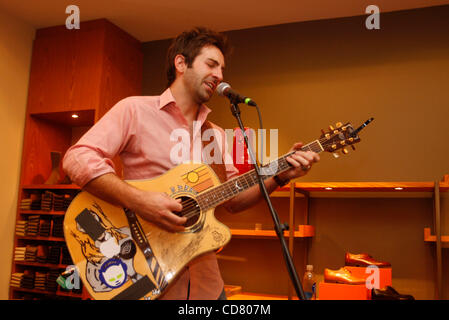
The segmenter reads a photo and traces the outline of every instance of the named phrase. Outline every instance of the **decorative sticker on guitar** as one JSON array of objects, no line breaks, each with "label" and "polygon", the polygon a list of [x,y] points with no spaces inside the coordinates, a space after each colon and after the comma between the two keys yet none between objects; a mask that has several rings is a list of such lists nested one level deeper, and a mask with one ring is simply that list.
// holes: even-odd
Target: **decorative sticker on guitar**
[{"label": "decorative sticker on guitar", "polygon": [[127,266],[121,260],[117,259],[109,259],[102,265],[99,271],[100,279],[107,287],[114,289],[122,286],[126,282],[127,278]]},{"label": "decorative sticker on guitar", "polygon": [[130,280],[134,283],[141,279],[143,275],[137,273],[134,267],[134,259],[136,252],[136,246],[132,238],[131,232],[129,227],[116,228],[107,217],[99,205],[95,203],[92,208],[96,210],[87,209],[92,216],[99,224],[104,231],[97,239],[93,240],[78,222],[77,229],[71,231],[71,235],[77,240],[80,245],[81,251],[86,260],[86,279],[95,292],[108,292],[122,286]]},{"label": "decorative sticker on guitar", "polygon": [[203,165],[185,174],[181,177],[185,183],[191,187],[198,193],[199,193],[209,188],[214,186],[214,185],[213,181],[208,173],[207,166]]}]

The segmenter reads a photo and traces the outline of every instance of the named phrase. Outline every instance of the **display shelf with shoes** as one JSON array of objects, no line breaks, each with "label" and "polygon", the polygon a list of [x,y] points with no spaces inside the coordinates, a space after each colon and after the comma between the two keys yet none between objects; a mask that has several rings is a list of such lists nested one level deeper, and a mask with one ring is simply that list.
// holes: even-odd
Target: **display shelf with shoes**
[{"label": "display shelf with shoes", "polygon": [[355,274],[349,269],[347,267],[343,267],[336,270],[325,268],[324,273],[324,281],[320,282],[318,286],[318,296],[319,300],[370,300],[370,290],[366,287],[366,279]]},{"label": "display shelf with shoes", "polygon": [[367,253],[361,253],[357,254],[345,252],[345,266],[335,271],[325,267],[324,274],[324,281],[320,282],[319,287],[319,300],[367,300],[371,299],[372,289],[382,290],[392,285],[392,270],[390,262],[377,260]]},{"label": "display shelf with shoes", "polygon": [[380,200],[385,198],[389,201],[393,201],[397,199],[399,203],[404,203],[405,199],[409,199],[414,202],[419,198],[432,199],[424,205],[429,209],[422,211],[423,214],[433,215],[433,227],[424,227],[424,242],[435,245],[435,264],[436,274],[435,281],[436,291],[435,298],[440,299],[443,295],[443,257],[442,250],[449,247],[449,236],[442,234],[442,216],[441,199],[447,196],[449,189],[449,174],[445,174],[440,180],[430,181],[404,182],[384,182],[380,181],[368,182],[297,182],[277,189],[272,195],[274,197],[288,197],[293,187],[296,197],[304,199],[308,204],[312,198],[314,203],[321,201],[325,201],[329,198],[351,198],[351,201],[356,201],[360,202],[372,198]]}]

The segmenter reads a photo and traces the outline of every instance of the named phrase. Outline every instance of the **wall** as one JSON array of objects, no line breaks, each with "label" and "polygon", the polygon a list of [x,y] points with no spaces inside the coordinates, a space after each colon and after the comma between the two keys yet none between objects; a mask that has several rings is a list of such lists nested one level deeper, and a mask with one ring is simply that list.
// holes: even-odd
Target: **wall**
[{"label": "wall", "polygon": [[2,256],[0,267],[0,299],[8,299],[8,292],[13,251],[13,242],[19,185],[20,169],[28,85],[32,47],[32,43],[35,32],[34,28],[4,12],[0,12],[0,125],[2,132],[3,141],[2,145],[3,155],[0,159],[0,167],[2,171],[2,182],[0,186],[0,202],[2,206],[0,218],[0,245]]},{"label": "wall", "polygon": [[[446,159],[449,155],[449,149],[444,147],[449,136],[446,120],[449,116],[447,85],[449,81],[449,22],[446,18],[449,11],[449,6],[381,14],[381,30],[369,30],[365,28],[365,17],[358,17],[300,23],[228,32],[235,53],[227,61],[225,78],[235,89],[253,98],[261,107],[264,127],[268,129],[279,129],[279,154],[285,153],[295,141],[309,142],[318,138],[321,129],[338,121],[345,122],[349,121],[357,127],[371,116],[375,121],[360,134],[362,141],[351,154],[335,161],[329,154],[324,154],[318,168],[305,177],[303,181],[358,181],[362,180],[417,181],[433,181],[449,171]],[[158,94],[165,88],[164,56],[169,41],[145,42],[144,94]],[[226,100],[215,96],[209,104],[212,108],[211,118],[225,128],[236,128],[236,121],[231,115]],[[257,112],[244,107],[242,116],[246,125],[258,128]]]},{"label": "wall", "polygon": [[[298,23],[227,32],[234,47],[234,53],[227,61],[225,80],[237,90],[253,98],[261,106],[264,125],[266,129],[279,129],[279,154],[285,153],[295,141],[308,142],[318,138],[321,130],[338,121],[359,125],[372,116],[376,120],[360,133],[362,141],[354,152],[335,160],[330,154],[322,154],[320,163],[302,181],[436,181],[449,172],[447,143],[449,134],[447,122],[449,118],[449,6],[381,14],[381,30],[367,30],[365,26],[366,16]],[[369,252],[377,259],[390,261],[393,265],[394,284],[399,291],[410,293],[421,299],[430,299],[434,297],[435,248],[423,242],[423,227],[432,225],[432,200],[425,199],[314,199],[311,203],[310,223],[317,226],[317,235],[309,244],[299,244],[309,246],[309,263],[315,264],[315,270],[321,275],[325,267],[336,269],[343,265],[345,252]],[[260,241],[234,239],[222,254],[239,258],[249,255],[246,260],[220,260],[223,276],[229,284],[242,284],[247,291],[259,291],[268,287],[270,292],[285,293],[287,277],[281,254],[273,240]],[[157,95],[165,89],[165,52],[169,44],[168,40],[144,43],[144,95]],[[270,217],[263,204],[236,217],[232,217],[218,208],[217,213],[225,223],[250,225],[262,221],[270,227]],[[236,122],[230,113],[227,100],[215,96],[208,105],[212,107],[211,119],[225,128],[235,128]],[[257,112],[244,106],[242,112],[244,124],[258,128]],[[288,210],[288,200],[277,199],[276,204],[282,214]],[[447,196],[442,197],[443,222],[448,211]],[[270,277],[281,274],[281,286]],[[444,221],[442,234],[448,234],[449,228]],[[267,266],[256,268],[262,262],[267,261]],[[444,266],[447,271],[447,258],[444,254]],[[237,275],[235,270],[248,270]],[[299,266],[303,260],[295,258]],[[263,252],[262,257],[255,248]]]}]

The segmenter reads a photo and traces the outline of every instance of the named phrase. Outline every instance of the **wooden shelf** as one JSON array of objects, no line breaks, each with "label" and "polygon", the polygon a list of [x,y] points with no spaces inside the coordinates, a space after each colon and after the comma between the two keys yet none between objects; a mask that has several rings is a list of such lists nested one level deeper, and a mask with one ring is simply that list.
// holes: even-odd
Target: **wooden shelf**
[{"label": "wooden shelf", "polygon": [[[85,110],[57,112],[39,113],[30,113],[33,117],[69,127],[91,126],[94,124],[95,114],[95,109]],[[78,115],[78,118],[73,118],[72,115],[74,114]]]},{"label": "wooden shelf", "polygon": [[65,215],[65,211],[52,211],[34,210],[20,210],[19,213],[25,215],[44,215],[59,216],[63,216]]},{"label": "wooden shelf", "polygon": [[55,185],[45,184],[38,184],[34,185],[24,185],[22,188],[22,189],[27,190],[37,190],[41,189],[54,190],[80,190],[80,187],[74,184],[59,184]]},{"label": "wooden shelf", "polygon": [[44,241],[63,242],[65,242],[65,239],[60,237],[51,237],[33,236],[16,236],[16,239],[21,240],[29,240]]},{"label": "wooden shelf", "polygon": [[[367,197],[432,197],[435,186],[435,182],[296,182],[294,185],[295,191],[299,193],[305,193],[312,197],[342,197],[346,196]],[[272,196],[277,197],[288,197],[290,191],[291,185],[289,184],[273,192]],[[439,182],[439,186],[440,192],[447,192],[449,189],[449,175],[445,175],[442,181]]]},{"label": "wooden shelf", "polygon": [[49,291],[37,289],[31,289],[15,287],[10,286],[10,287],[13,291],[20,292],[32,293],[36,293],[54,296],[61,296],[77,298],[82,298],[82,294],[77,294],[70,292],[65,292],[61,290],[53,291]]},{"label": "wooden shelf", "polygon": [[65,264],[60,264],[42,263],[35,262],[19,261],[14,261],[15,264],[18,265],[24,266],[41,267],[49,268],[54,269],[65,269],[69,266]]},{"label": "wooden shelf", "polygon": [[[432,235],[431,232],[431,228],[424,228],[424,241],[427,242],[436,243],[437,239],[436,235]],[[442,235],[441,238],[441,242],[443,247],[445,248],[449,248],[449,236],[447,235]]]},{"label": "wooden shelf", "polygon": [[[278,295],[269,294],[255,293],[247,292],[243,292],[241,293],[235,294],[227,298],[229,300],[288,300],[288,296]],[[298,298],[293,296],[293,300],[298,300]]]},{"label": "wooden shelf", "polygon": [[[261,239],[259,238],[266,239],[277,238],[276,232],[273,230],[265,230],[243,229],[231,229],[231,233],[233,237],[238,238],[246,238]],[[297,238],[313,237],[315,234],[315,230],[314,226],[308,225],[300,225],[299,230],[294,232],[294,237]],[[291,231],[284,231],[284,236],[289,237]]]}]

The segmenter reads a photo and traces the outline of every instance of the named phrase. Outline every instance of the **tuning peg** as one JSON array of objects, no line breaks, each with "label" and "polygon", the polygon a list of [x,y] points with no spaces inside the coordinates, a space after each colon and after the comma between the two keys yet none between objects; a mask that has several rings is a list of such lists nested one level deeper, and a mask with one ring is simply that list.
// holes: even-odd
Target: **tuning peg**
[{"label": "tuning peg", "polygon": [[355,152],[356,148],[353,146],[355,145],[351,145],[352,148]]},{"label": "tuning peg", "polygon": [[336,129],[331,125],[329,125],[329,129],[330,131],[334,131]]},{"label": "tuning peg", "polygon": [[325,133],[325,132],[322,128],[321,131],[324,137],[329,140],[330,138],[330,134],[329,133]]},{"label": "tuning peg", "polygon": [[343,125],[342,124],[341,122],[337,122],[336,125],[337,128],[339,128]]},{"label": "tuning peg", "polygon": [[348,154],[349,153],[347,149],[345,148],[343,148],[342,151],[343,154]]},{"label": "tuning peg", "polygon": [[335,152],[331,154],[336,158],[339,158],[340,155],[337,153]]},{"label": "tuning peg", "polygon": [[334,144],[331,146],[333,150],[336,150],[337,147],[336,144]]},{"label": "tuning peg", "polygon": [[341,145],[345,145],[346,143],[344,140],[340,142]]}]

